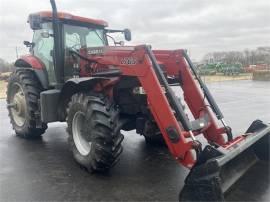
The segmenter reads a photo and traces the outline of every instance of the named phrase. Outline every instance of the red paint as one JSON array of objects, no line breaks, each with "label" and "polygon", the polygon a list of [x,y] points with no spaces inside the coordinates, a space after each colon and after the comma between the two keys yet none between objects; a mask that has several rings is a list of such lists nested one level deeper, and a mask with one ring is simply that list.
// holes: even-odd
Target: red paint
[{"label": "red paint", "polygon": [[[78,21],[87,23],[92,24],[98,25],[106,27],[108,26],[108,23],[105,21],[97,19],[87,18],[74,15],[70,14],[71,13],[62,12],[58,12],[58,17],[59,19],[68,20]],[[52,18],[52,12],[50,11],[43,11],[35,13],[31,14],[33,15],[38,15],[42,18]]]},{"label": "red paint", "polygon": [[[88,62],[84,60],[80,60],[80,67],[81,69],[80,76],[89,76],[96,71],[101,71],[105,68],[119,68],[124,76],[132,76],[137,77],[147,95],[148,102],[148,106],[159,127],[171,153],[178,162],[189,168],[193,166],[196,160],[192,154],[193,146],[193,142],[189,139],[189,133],[180,126],[177,121],[166,97],[155,73],[149,58],[146,53],[144,46],[137,46],[133,47],[104,47],[102,54],[92,55],[88,55],[86,49],[83,49],[79,52],[86,57],[87,57],[94,62]],[[225,130],[223,127],[218,127],[217,120],[204,97],[201,89],[195,80],[182,54],[182,50],[169,51],[165,50],[155,50],[154,53],[158,62],[164,65],[166,73],[170,76],[181,77],[182,83],[182,89],[184,93],[184,98],[195,119],[197,119],[206,115],[209,117],[209,121],[204,128],[199,131],[194,131],[194,134],[197,135],[202,133],[209,142],[213,142],[227,149],[228,148],[242,140],[243,136],[227,143],[224,138]],[[116,80],[103,81],[97,84],[95,89],[104,92],[110,97],[112,97],[113,87],[120,77],[113,78]],[[180,141],[176,143],[172,143],[169,139],[166,130],[169,127],[174,127],[177,131],[180,137]],[[135,63],[126,63],[128,58]],[[91,66],[90,71],[87,67]]]},{"label": "red paint", "polygon": [[237,137],[231,141],[227,142],[226,144],[222,145],[223,148],[228,150],[235,145],[236,145],[242,141],[245,140],[246,136],[244,135],[242,135]]},{"label": "red paint", "polygon": [[36,57],[32,55],[23,55],[25,56],[21,56],[20,59],[23,60],[30,65],[32,65],[30,66],[34,69],[42,69],[44,68],[44,64]]},{"label": "red paint", "polygon": [[102,80],[95,85],[93,90],[96,92],[101,92],[107,96],[111,100],[113,100],[113,89],[115,85],[119,80],[119,77],[114,77],[116,78],[110,78]]}]

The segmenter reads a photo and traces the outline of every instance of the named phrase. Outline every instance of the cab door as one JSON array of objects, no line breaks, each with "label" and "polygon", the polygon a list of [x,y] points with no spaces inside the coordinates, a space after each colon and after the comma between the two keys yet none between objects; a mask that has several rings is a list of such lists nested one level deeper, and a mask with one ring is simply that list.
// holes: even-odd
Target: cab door
[{"label": "cab door", "polygon": [[48,76],[49,84],[50,86],[54,86],[56,84],[56,80],[54,67],[53,56],[54,40],[52,36],[53,31],[52,30],[52,24],[50,23],[43,23],[42,25],[42,29],[34,30],[33,43],[34,44],[32,50],[33,55],[40,59],[44,64],[46,68]]}]

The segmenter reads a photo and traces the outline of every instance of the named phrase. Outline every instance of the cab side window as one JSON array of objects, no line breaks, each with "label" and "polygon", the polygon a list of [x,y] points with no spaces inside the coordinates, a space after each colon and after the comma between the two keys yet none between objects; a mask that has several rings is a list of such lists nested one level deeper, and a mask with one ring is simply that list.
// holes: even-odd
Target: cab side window
[{"label": "cab side window", "polygon": [[49,77],[49,81],[50,85],[54,85],[56,81],[55,78],[54,66],[53,61],[53,52],[54,42],[53,37],[50,36],[46,38],[42,36],[42,34],[44,31],[45,30],[52,34],[52,27],[51,23],[43,23],[42,26],[43,29],[39,30],[35,30],[33,38],[33,44],[34,42],[33,50],[33,54],[43,62],[45,66]]},{"label": "cab side window", "polygon": [[80,37],[78,33],[66,33],[65,36],[65,46],[68,48],[73,48],[77,49],[81,48]]},{"label": "cab side window", "polygon": [[89,30],[89,32],[86,36],[86,39],[87,47],[97,47],[104,46],[105,44],[104,40],[101,40],[102,38],[103,33],[102,30]]}]

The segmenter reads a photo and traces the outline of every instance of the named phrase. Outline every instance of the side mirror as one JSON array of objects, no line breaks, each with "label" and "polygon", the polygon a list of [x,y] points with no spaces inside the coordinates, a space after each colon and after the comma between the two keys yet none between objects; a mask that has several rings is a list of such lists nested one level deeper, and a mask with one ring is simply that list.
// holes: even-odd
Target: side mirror
[{"label": "side mirror", "polygon": [[34,43],[32,43],[28,41],[23,41],[23,44],[27,47],[31,47],[29,48],[33,47]]},{"label": "side mirror", "polygon": [[31,14],[33,15],[29,15],[28,20],[29,23],[32,30],[38,30],[42,28],[42,21],[40,16],[36,14]]},{"label": "side mirror", "polygon": [[114,41],[114,44],[117,45],[124,46],[125,44],[125,42],[124,41],[120,41],[118,42]]},{"label": "side mirror", "polygon": [[124,41],[120,41],[119,44],[120,46],[124,46],[125,44],[125,42]]},{"label": "side mirror", "polygon": [[125,29],[123,30],[124,32],[124,36],[126,41],[131,41],[131,37],[132,39],[131,35],[131,31],[129,29]]}]

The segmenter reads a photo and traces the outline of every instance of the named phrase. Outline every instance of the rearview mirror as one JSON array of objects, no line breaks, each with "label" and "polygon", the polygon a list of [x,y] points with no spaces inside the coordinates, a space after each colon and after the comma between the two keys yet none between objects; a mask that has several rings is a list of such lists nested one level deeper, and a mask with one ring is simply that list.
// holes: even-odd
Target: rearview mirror
[{"label": "rearview mirror", "polygon": [[125,29],[123,30],[124,32],[124,36],[126,41],[131,41],[131,37],[132,39],[131,35],[131,31],[129,29]]}]

